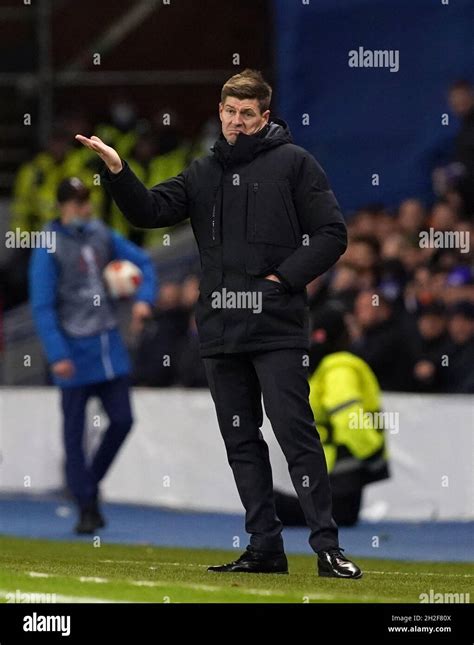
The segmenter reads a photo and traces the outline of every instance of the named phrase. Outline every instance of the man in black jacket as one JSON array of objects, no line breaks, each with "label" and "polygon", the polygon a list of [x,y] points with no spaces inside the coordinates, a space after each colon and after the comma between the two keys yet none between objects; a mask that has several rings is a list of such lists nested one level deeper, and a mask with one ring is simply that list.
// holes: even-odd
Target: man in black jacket
[{"label": "man in black jacket", "polygon": [[308,152],[293,144],[289,129],[283,121],[269,121],[271,89],[259,72],[247,70],[230,78],[222,88],[219,110],[223,130],[210,155],[196,160],[179,175],[148,190],[114,150],[95,137],[76,136],[85,145],[96,151],[106,164],[102,180],[125,217],[136,226],[146,228],[167,227],[189,218],[200,250],[202,275],[196,313],[200,349],[229,461],[246,514],[246,531],[251,534],[249,546],[238,560],[208,570],[222,572],[288,573],[281,534],[282,524],[276,516],[268,448],[260,430],[263,421],[262,394],[268,418],[288,462],[290,474],[311,532],[309,543],[318,556],[318,575],[345,578],[360,578],[361,570],[343,556],[338,544],[338,531],[331,514],[331,495],[325,459],[309,402],[308,367],[309,331],[306,285],[333,265],[347,246],[345,223],[322,168]]}]

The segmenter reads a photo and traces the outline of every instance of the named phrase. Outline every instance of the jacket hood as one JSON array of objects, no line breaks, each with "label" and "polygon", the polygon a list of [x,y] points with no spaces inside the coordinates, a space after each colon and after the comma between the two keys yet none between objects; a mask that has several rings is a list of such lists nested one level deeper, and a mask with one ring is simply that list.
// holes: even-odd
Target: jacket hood
[{"label": "jacket hood", "polygon": [[235,145],[228,144],[222,133],[217,141],[211,150],[222,165],[227,166],[231,166],[241,163],[249,162],[260,153],[284,144],[294,142],[288,126],[285,121],[279,119],[275,119],[270,122],[261,130],[255,134],[251,135],[240,134],[237,138]]}]

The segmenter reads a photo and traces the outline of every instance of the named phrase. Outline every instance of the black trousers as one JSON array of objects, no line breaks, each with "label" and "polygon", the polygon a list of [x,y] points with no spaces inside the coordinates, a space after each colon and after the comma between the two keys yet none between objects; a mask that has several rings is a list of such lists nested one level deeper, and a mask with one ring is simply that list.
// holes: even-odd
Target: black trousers
[{"label": "black trousers", "polygon": [[325,459],[309,401],[308,369],[305,365],[306,352],[301,349],[283,349],[277,350],[213,356],[203,359],[210,389],[215,405],[220,430],[225,443],[228,458],[246,514],[246,530],[250,535],[250,545],[257,550],[283,551],[282,524],[276,515],[272,477],[268,448],[259,429],[263,422],[262,395],[266,412],[278,442],[288,462],[289,472],[310,530],[309,542],[314,551],[338,546],[338,529],[332,517],[331,492]]},{"label": "black trousers", "polygon": [[[359,516],[362,498],[362,488],[357,488],[349,494],[343,495],[338,495],[334,487],[334,480],[330,475],[330,481],[333,493],[332,498],[332,502],[333,516],[339,527],[343,527],[353,526],[357,524]],[[277,514],[284,526],[306,526],[306,521],[301,506],[297,497],[275,490],[275,501]]]},{"label": "black trousers", "polygon": [[[129,391],[129,376],[122,376],[109,381],[79,386],[61,388],[64,425],[64,441],[66,457],[66,475],[68,486],[79,506],[85,506],[97,497],[99,484],[107,472],[132,427],[133,422]],[[109,418],[109,425],[97,450],[90,464],[86,460],[83,443],[85,424],[85,412],[88,398],[98,396]]]}]

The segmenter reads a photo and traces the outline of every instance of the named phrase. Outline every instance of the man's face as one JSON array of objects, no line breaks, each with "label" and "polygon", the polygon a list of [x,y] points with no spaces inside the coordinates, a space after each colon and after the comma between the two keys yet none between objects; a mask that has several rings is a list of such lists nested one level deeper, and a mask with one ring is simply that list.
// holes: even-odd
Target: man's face
[{"label": "man's face", "polygon": [[268,110],[261,114],[258,99],[240,99],[233,97],[227,97],[223,105],[222,101],[219,105],[219,114],[222,125],[222,131],[223,135],[229,143],[234,145],[240,132],[249,135],[254,134],[263,128],[268,121],[270,111]]},{"label": "man's face", "polygon": [[91,201],[88,199],[82,202],[73,200],[66,202],[60,206],[60,212],[61,218],[64,224],[67,224],[72,221],[80,219],[86,222],[92,217],[93,210]]},{"label": "man's face", "polygon": [[448,326],[450,335],[456,344],[464,344],[474,337],[474,320],[461,314],[454,314],[449,321]]},{"label": "man's face", "polygon": [[422,337],[427,340],[433,340],[441,336],[445,332],[446,326],[446,322],[444,317],[436,314],[426,314],[421,316],[420,316],[417,322],[418,329]]},{"label": "man's face", "polygon": [[451,90],[449,96],[449,100],[450,106],[453,111],[457,116],[461,118],[468,114],[472,108],[474,104],[474,100],[473,93],[467,89],[458,88]]},{"label": "man's face", "polygon": [[436,230],[452,230],[456,222],[457,217],[455,212],[452,207],[446,204],[438,204],[432,209],[431,218],[431,226]]},{"label": "man's face", "polygon": [[363,329],[368,329],[389,318],[390,312],[388,307],[382,302],[377,305],[372,301],[373,295],[368,292],[362,292],[356,297],[354,308],[354,313],[357,320]]},{"label": "man's face", "polygon": [[414,199],[407,199],[400,204],[398,220],[403,231],[407,231],[410,233],[417,233],[419,229],[422,225],[424,220],[424,211],[422,203],[418,200]]}]

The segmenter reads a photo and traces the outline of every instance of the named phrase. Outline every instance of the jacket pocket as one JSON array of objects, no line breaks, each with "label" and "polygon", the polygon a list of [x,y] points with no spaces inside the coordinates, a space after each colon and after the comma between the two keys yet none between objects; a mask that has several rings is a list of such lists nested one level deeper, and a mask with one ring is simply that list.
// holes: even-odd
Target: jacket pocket
[{"label": "jacket pocket", "polygon": [[261,181],[248,183],[247,208],[247,242],[294,248],[297,246],[297,236],[295,230],[295,224],[292,218],[292,214],[285,197],[285,192],[287,188],[286,182],[282,181]]},{"label": "jacket pocket", "polygon": [[292,336],[307,335],[308,318],[309,310],[305,304],[304,297],[301,292],[294,294],[288,293],[283,284],[261,277],[255,277],[252,282],[254,291],[261,293],[261,313],[248,316],[248,331],[251,337],[271,338]]}]

